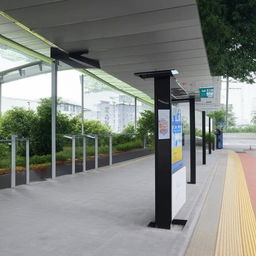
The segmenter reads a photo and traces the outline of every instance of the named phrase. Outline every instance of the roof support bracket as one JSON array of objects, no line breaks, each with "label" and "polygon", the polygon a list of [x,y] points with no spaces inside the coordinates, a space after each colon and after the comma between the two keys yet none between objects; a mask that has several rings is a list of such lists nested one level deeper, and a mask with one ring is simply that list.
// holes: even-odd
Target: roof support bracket
[{"label": "roof support bracket", "polygon": [[82,54],[88,53],[88,50],[83,51],[75,52],[68,53],[57,48],[53,47],[51,47],[51,58],[61,61],[69,65],[74,68],[88,68],[92,67],[96,68],[100,68],[100,64],[98,60],[97,60],[82,56]]}]

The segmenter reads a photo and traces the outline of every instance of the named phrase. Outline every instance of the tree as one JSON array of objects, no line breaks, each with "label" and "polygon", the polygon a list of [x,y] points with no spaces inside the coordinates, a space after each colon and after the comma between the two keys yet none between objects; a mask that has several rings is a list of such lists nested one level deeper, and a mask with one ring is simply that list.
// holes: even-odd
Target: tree
[{"label": "tree", "polygon": [[[40,100],[40,104],[37,108],[37,114],[36,125],[31,135],[32,145],[32,152],[39,155],[50,154],[51,152],[51,98],[45,98]],[[58,152],[63,149],[64,141],[63,135],[71,133],[72,127],[68,116],[64,114],[57,110],[56,129],[57,133],[56,142],[56,151]]]},{"label": "tree", "polygon": [[251,120],[252,125],[256,125],[256,115],[254,115]]},{"label": "tree", "polygon": [[110,134],[111,132],[111,128],[106,125],[102,124],[100,121],[94,120],[85,120],[84,128],[85,134]]},{"label": "tree", "polygon": [[[219,110],[217,110],[210,113],[207,115],[213,119],[216,126],[217,127],[223,127],[226,119],[226,112],[224,108],[223,107]],[[235,117],[233,112],[232,111],[232,107],[229,108],[228,119],[228,127],[235,126]]]},{"label": "tree", "polygon": [[[24,108],[20,107],[14,107],[14,108],[5,112],[1,118],[0,125],[0,138],[3,139],[10,139],[11,135],[16,135],[20,138],[24,137],[28,138],[32,138],[31,137],[32,132],[35,128],[37,118],[35,112],[31,110],[25,110]],[[5,156],[8,151],[8,147],[6,143],[0,145],[0,156]],[[17,148],[17,152],[22,155],[26,154],[25,153],[25,144],[23,143],[18,143]]]},{"label": "tree", "polygon": [[16,135],[21,138],[24,137],[30,137],[36,123],[36,115],[34,111],[30,110],[25,110],[24,108],[20,107],[14,107],[14,108],[5,112],[1,118],[0,132],[0,136],[2,139],[6,139],[10,138],[11,135]]},{"label": "tree", "polygon": [[113,139],[113,143],[114,145],[123,144],[131,141],[135,138],[137,137],[136,131],[134,125],[130,124],[129,124],[122,130],[122,134],[114,135]]},{"label": "tree", "polygon": [[256,30],[256,20],[255,16],[256,10],[256,0],[197,0],[201,19],[202,28],[206,46],[210,67],[212,75],[231,77],[237,80],[253,83],[254,79],[254,73],[256,70],[256,46],[255,42]]},{"label": "tree", "polygon": [[155,117],[154,112],[153,112],[149,110],[145,110],[142,114],[141,112],[141,116],[137,123],[137,131],[141,137],[144,137],[144,135],[148,135],[149,141],[152,142],[154,137],[155,127]]}]

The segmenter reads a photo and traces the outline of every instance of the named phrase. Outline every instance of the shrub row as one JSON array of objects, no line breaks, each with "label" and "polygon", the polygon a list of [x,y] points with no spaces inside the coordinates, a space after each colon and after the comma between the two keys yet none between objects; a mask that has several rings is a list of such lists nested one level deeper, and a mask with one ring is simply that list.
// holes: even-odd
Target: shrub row
[{"label": "shrub row", "polygon": [[[143,142],[139,139],[135,139],[137,140],[129,141],[129,142],[113,146],[113,152],[127,151],[133,149],[140,148],[143,146]],[[45,155],[34,155],[30,157],[30,164],[33,165],[37,165],[51,162],[51,156],[52,155],[49,154]],[[70,146],[65,146],[67,147],[64,147],[63,151],[59,152],[56,153],[56,160],[59,161],[66,161],[71,160],[71,158],[72,150]],[[0,159],[0,168],[9,168],[11,164],[10,155],[6,158]],[[19,166],[25,166],[25,157],[17,155],[16,161],[16,165]],[[106,154],[110,151],[108,145],[102,145],[100,146],[99,147],[99,154]],[[94,156],[95,150],[94,146],[87,146],[86,149],[87,156]],[[82,146],[78,146],[76,149],[76,157],[79,159],[83,158],[82,157]]]}]

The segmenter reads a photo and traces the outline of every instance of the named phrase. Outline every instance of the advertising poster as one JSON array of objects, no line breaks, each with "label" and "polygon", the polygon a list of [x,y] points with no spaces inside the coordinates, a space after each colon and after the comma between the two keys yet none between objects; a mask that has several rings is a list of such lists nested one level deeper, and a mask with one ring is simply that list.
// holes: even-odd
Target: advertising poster
[{"label": "advertising poster", "polygon": [[170,110],[162,109],[163,110],[158,110],[158,139],[161,140],[166,139],[170,139]]},{"label": "advertising poster", "polygon": [[176,172],[178,170],[183,167],[182,152],[182,125],[181,110],[175,106],[173,106],[172,109],[172,173]]},{"label": "advertising poster", "polygon": [[183,164],[182,147],[182,123],[181,110],[174,105],[172,108],[172,163],[171,167],[172,173],[172,219],[174,219],[177,214],[185,203],[186,201],[186,168]]}]

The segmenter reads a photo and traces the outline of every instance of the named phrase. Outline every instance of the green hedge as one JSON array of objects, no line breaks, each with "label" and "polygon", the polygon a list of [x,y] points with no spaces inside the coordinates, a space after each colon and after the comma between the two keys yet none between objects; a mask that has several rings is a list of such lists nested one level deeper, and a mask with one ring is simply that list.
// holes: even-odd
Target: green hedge
[{"label": "green hedge", "polygon": [[[126,151],[143,147],[143,143],[141,139],[138,139],[131,141],[121,144],[113,146],[113,152],[115,152]],[[30,165],[34,165],[47,163],[51,163],[51,156],[52,155],[49,154],[45,155],[35,155],[30,157]],[[63,151],[59,152],[56,153],[56,160],[59,161],[67,161],[71,160],[71,158],[72,150],[70,146],[65,146],[67,147],[64,147]],[[0,168],[10,168],[11,164],[10,155],[9,156],[2,159],[0,159]],[[16,161],[16,165],[25,167],[25,158],[26,157],[17,155]],[[102,145],[100,146],[99,147],[99,154],[108,154],[109,150],[109,146],[107,145]],[[87,156],[94,156],[95,150],[94,146],[87,146],[86,148],[86,152]],[[81,159],[82,159],[82,146],[77,146],[76,149],[76,158]]]}]

